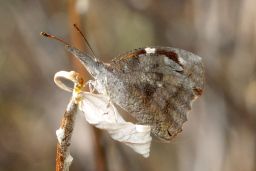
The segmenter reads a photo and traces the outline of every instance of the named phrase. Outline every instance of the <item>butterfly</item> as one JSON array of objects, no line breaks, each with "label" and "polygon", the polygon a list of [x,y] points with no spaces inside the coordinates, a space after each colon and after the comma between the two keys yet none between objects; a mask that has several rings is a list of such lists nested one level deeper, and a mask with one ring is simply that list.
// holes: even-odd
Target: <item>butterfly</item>
[{"label": "butterfly", "polygon": [[[152,134],[162,140],[168,142],[174,138],[178,133],[182,131],[182,125],[187,119],[187,114],[191,109],[192,102],[198,97],[202,95],[204,84],[204,67],[202,62],[202,58],[188,51],[176,48],[168,47],[151,47],[139,48],[122,54],[115,58],[110,63],[105,63],[94,57],[64,42],[68,51],[81,61],[81,62],[94,79],[90,83],[93,88],[99,93],[109,97],[110,102],[126,111],[137,120],[138,124],[146,125],[150,125]],[[41,33],[45,36],[60,40],[59,39],[45,33]]]}]

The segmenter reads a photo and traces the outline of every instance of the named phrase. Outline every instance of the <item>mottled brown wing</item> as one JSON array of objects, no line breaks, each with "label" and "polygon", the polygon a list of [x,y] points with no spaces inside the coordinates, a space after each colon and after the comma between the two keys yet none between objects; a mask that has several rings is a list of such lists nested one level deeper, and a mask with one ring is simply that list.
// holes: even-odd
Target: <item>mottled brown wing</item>
[{"label": "mottled brown wing", "polygon": [[107,83],[106,88],[109,93],[111,100],[128,112],[140,123],[145,124],[150,124],[152,127],[152,133],[156,136],[166,141],[170,141],[174,137],[180,132],[181,132],[183,123],[187,120],[187,113],[191,108],[191,103],[194,99],[202,94],[204,82],[204,68],[200,57],[184,50],[167,47],[154,47],[150,48],[142,48],[124,54],[113,60],[108,69],[113,73],[107,76]]}]

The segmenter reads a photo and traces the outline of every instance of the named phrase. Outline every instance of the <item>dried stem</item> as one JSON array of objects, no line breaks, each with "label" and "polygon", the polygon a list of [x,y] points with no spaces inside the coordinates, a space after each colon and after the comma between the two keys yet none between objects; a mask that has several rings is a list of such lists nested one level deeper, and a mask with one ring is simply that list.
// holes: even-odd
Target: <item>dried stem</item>
[{"label": "dried stem", "polygon": [[70,141],[71,139],[74,126],[74,123],[78,107],[78,105],[75,100],[76,99],[71,99],[64,114],[63,119],[62,119],[60,128],[56,131],[62,132],[62,130],[64,134],[61,138],[61,135],[58,136],[59,143],[58,141],[57,145],[56,164],[56,171],[68,171],[72,161],[72,157],[70,155],[70,150],[69,150],[71,142],[70,144]]}]

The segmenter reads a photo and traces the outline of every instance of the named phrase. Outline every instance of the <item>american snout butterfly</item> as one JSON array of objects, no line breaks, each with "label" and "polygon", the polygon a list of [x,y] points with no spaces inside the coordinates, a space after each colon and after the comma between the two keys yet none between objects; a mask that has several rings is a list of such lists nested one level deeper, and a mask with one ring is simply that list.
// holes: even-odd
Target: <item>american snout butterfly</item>
[{"label": "american snout butterfly", "polygon": [[185,50],[169,47],[152,47],[140,48],[123,54],[114,59],[109,63],[104,63],[94,57],[71,46],[62,40],[46,33],[42,33],[44,36],[56,39],[66,44],[66,49],[81,61],[84,66],[94,78],[93,85],[99,94],[103,94],[109,96],[111,102],[119,106],[129,113],[141,124],[151,125],[151,133],[157,137],[165,141],[169,141],[182,131],[182,125],[187,119],[187,114],[191,107],[191,102],[202,94],[204,83],[204,70],[201,57]]}]

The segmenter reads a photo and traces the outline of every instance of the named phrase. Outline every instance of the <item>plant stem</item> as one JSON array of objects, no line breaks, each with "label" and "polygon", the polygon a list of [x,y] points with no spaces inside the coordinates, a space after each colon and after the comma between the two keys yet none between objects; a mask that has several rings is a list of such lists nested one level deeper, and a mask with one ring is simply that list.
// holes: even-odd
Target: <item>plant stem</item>
[{"label": "plant stem", "polygon": [[[69,103],[62,119],[60,128],[56,131],[59,142],[57,144],[56,165],[56,171],[68,171],[70,166],[72,162],[72,158],[70,155],[70,147],[71,143],[70,143],[74,126],[74,123],[78,107],[78,104],[77,104],[75,99],[73,98],[72,97]],[[61,130],[64,134],[63,136],[59,135],[58,137],[58,131],[61,132]]]}]

